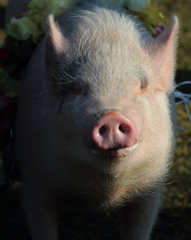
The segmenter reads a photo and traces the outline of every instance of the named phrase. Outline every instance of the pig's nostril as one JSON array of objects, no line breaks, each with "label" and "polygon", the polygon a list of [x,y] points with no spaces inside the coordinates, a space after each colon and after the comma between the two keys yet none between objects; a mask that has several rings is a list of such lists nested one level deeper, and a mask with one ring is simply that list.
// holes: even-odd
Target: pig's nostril
[{"label": "pig's nostril", "polygon": [[123,125],[121,125],[117,128],[123,133],[127,133],[128,131],[127,126]]},{"label": "pig's nostril", "polygon": [[[105,124],[106,125],[101,126],[99,129],[99,134],[102,136],[108,132],[109,132],[109,126]],[[122,133],[127,134],[129,131],[128,127],[126,125],[122,124],[121,123],[118,127],[119,131]]]},{"label": "pig's nostril", "polygon": [[107,132],[108,128],[107,125],[103,125],[99,130],[99,134],[102,135],[103,135]]}]

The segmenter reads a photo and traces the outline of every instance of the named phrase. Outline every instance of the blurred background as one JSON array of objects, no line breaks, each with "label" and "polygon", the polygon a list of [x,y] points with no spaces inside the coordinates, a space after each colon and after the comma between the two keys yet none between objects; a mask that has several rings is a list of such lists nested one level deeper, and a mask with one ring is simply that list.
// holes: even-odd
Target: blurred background
[{"label": "blurred background", "polygon": [[[167,185],[163,196],[163,200],[160,213],[152,236],[152,240],[163,239],[184,240],[191,240],[191,123],[187,115],[184,104],[182,104],[177,106],[178,119],[178,125],[186,130],[177,132],[177,146],[173,164],[167,180]],[[177,65],[176,82],[179,83],[191,79],[191,0],[157,0],[152,2],[162,13],[169,20],[173,13],[179,16],[180,22],[179,43],[177,59]],[[14,192],[4,193],[6,192],[0,192],[0,240],[15,240],[30,239],[27,228],[26,223],[20,204],[20,195]],[[83,217],[76,216],[75,222],[73,215],[66,218],[65,223],[68,230],[64,239],[118,239],[118,233],[113,230],[112,224],[115,225],[114,217],[111,217],[111,227],[106,227],[105,215],[98,216],[96,215],[84,220]],[[0,0],[0,40],[3,41],[6,36],[6,32],[4,22],[6,7],[8,0]],[[191,93],[191,85],[185,85],[178,89],[186,93]],[[101,227],[99,226],[100,218],[104,221]],[[191,112],[191,106],[189,106],[190,114]],[[86,228],[90,228],[89,232]],[[91,223],[93,218],[94,223]]]}]

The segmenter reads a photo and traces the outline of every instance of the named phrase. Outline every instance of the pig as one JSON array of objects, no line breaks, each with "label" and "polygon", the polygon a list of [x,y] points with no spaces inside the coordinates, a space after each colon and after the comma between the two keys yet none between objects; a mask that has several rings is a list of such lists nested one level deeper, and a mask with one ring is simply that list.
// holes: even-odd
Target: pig
[{"label": "pig", "polygon": [[[48,16],[46,33],[31,58],[26,69],[22,85],[15,124],[14,141],[15,151],[21,166],[23,185],[23,203],[33,240],[58,240],[57,221],[57,210],[60,205],[69,203],[80,207],[85,205],[92,209],[117,209],[122,207],[122,218],[124,230],[122,236],[123,240],[149,240],[156,219],[166,176],[170,165],[174,147],[175,119],[174,102],[172,93],[174,88],[173,84],[178,26],[178,18],[173,16],[169,25],[159,36],[153,38],[140,21],[122,8],[122,3],[107,3],[107,1],[78,1],[75,7],[55,20],[52,15]],[[6,19],[8,23],[12,16],[20,17],[22,12],[18,12],[17,3],[25,10],[29,1],[10,0]]]}]

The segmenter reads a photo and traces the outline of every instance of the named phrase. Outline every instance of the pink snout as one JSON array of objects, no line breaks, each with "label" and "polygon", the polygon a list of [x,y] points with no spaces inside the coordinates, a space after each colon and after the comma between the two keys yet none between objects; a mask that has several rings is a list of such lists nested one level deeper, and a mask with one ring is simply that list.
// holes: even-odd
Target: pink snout
[{"label": "pink snout", "polygon": [[97,121],[92,129],[91,137],[96,148],[97,149],[101,151],[103,150],[128,148],[134,145],[135,143],[135,134],[136,136],[135,130],[131,122],[121,114],[114,112],[109,112],[104,115]]}]

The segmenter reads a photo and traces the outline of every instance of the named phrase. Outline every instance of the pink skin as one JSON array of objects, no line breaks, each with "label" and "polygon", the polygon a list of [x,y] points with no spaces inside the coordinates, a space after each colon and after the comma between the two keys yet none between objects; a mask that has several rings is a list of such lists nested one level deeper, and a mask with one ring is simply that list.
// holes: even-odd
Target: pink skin
[{"label": "pink skin", "polygon": [[137,141],[136,136],[136,130],[130,120],[129,120],[119,113],[114,112],[110,112],[105,114],[95,123],[91,133],[91,137],[92,139],[96,150],[100,151],[100,152],[108,150],[112,150],[115,154],[113,156],[120,158],[124,156],[128,153],[127,148],[134,146]]}]

